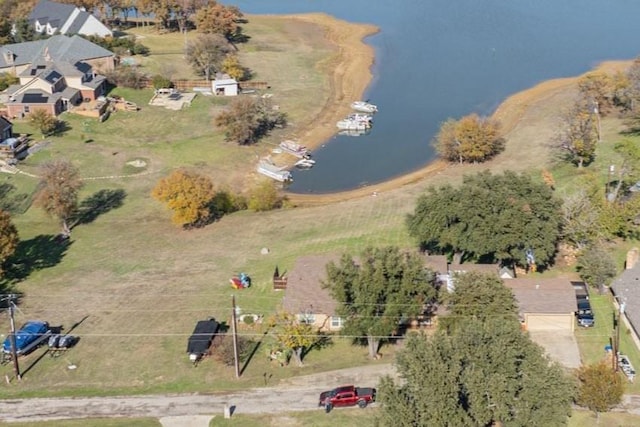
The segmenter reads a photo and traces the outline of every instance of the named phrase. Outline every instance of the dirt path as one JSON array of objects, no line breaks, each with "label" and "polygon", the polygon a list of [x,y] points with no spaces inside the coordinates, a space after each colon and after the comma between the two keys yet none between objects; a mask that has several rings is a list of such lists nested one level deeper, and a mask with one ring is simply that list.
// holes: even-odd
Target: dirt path
[{"label": "dirt path", "polygon": [[44,398],[0,400],[0,421],[10,422],[25,421],[38,421],[62,419],[74,419],[94,417],[151,417],[155,418],[172,417],[171,422],[180,426],[180,420],[173,417],[204,415],[213,416],[222,416],[226,406],[234,407],[234,413],[255,414],[267,413],[274,414],[292,411],[303,411],[316,409],[318,405],[318,395],[323,391],[344,384],[353,384],[365,386],[375,386],[382,375],[395,375],[395,370],[391,364],[382,364],[346,369],[288,379],[277,386],[222,394],[151,395],[137,396],[76,398]]}]

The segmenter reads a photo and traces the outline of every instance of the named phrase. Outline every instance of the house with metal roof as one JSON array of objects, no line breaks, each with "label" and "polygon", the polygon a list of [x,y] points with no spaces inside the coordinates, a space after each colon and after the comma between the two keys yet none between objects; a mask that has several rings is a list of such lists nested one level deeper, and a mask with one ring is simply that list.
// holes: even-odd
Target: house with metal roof
[{"label": "house with metal roof", "polygon": [[112,31],[84,8],[74,6],[74,5],[58,3],[47,0],[41,0],[35,7],[29,16],[29,22],[35,32],[51,36],[56,34],[69,35],[79,34],[88,36],[93,35],[102,37],[113,36]]},{"label": "house with metal roof", "polygon": [[19,84],[9,87],[6,92],[9,96],[9,101],[5,103],[9,117],[24,117],[36,109],[46,110],[53,115],[57,115],[84,100],[91,101],[106,93],[106,78],[97,72],[114,70],[115,64],[115,57],[113,53],[77,35],[72,37],[57,35],[48,39],[0,46],[0,72],[8,72],[16,75],[19,79]]},{"label": "house with metal roof", "polygon": [[640,252],[638,248],[634,248],[627,253],[625,269],[620,276],[615,279],[611,285],[611,289],[615,297],[617,305],[624,321],[629,329],[636,345],[640,348],[640,267],[639,256]]}]

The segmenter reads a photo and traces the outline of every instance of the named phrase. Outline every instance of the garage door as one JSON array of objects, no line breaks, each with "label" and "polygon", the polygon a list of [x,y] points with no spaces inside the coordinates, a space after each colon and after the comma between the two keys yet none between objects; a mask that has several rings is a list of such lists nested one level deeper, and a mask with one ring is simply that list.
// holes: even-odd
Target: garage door
[{"label": "garage door", "polygon": [[546,315],[538,314],[530,314],[526,316],[526,326],[529,331],[540,331],[551,330],[560,331],[558,330],[567,331],[573,331],[574,321],[574,316],[570,314],[562,314],[554,315],[544,314]]}]

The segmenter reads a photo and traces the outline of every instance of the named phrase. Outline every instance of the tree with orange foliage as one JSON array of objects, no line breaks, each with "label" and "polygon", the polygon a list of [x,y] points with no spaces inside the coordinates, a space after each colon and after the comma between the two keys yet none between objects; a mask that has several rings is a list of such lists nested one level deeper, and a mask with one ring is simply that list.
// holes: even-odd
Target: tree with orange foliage
[{"label": "tree with orange foliage", "polygon": [[0,278],[2,275],[2,266],[5,260],[15,252],[19,241],[18,232],[15,226],[12,222],[9,213],[0,210]]},{"label": "tree with orange foliage", "polygon": [[200,8],[195,15],[195,23],[198,31],[202,33],[213,34],[220,34],[229,40],[233,39],[240,29],[237,22],[244,16],[236,6],[226,6],[216,2],[212,1],[205,7]]},{"label": "tree with orange foliage", "polygon": [[482,118],[475,114],[471,114],[459,120],[449,119],[443,123],[433,143],[437,151],[442,157],[451,162],[467,163],[471,162],[475,163],[486,161],[503,151],[505,142],[500,133],[499,123],[489,118]]},{"label": "tree with orange foliage", "polygon": [[210,205],[215,196],[215,192],[213,184],[210,178],[200,174],[184,170],[176,170],[169,176],[161,180],[152,191],[152,195],[155,199],[164,203],[173,211],[172,222],[183,227],[201,226],[206,224],[211,218],[212,214]]}]

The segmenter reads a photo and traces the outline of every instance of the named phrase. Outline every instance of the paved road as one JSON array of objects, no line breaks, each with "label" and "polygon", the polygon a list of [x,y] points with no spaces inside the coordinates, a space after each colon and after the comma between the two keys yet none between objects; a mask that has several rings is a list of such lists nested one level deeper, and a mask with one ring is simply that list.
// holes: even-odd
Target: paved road
[{"label": "paved road", "polygon": [[303,411],[317,408],[319,392],[343,384],[356,384],[366,386],[374,386],[382,375],[395,375],[393,365],[385,364],[333,371],[326,373],[292,378],[275,387],[253,389],[245,391],[220,394],[196,394],[77,398],[44,398],[0,400],[0,421],[37,421],[76,418],[99,417],[151,417],[156,418],[200,415],[213,415],[224,416],[225,406],[234,407],[234,413],[256,414],[263,413],[281,413],[287,411]]}]

